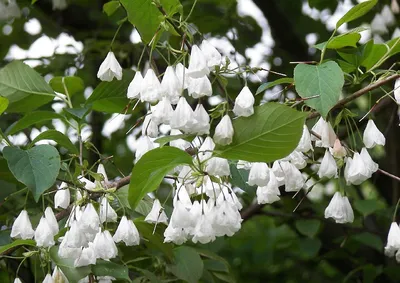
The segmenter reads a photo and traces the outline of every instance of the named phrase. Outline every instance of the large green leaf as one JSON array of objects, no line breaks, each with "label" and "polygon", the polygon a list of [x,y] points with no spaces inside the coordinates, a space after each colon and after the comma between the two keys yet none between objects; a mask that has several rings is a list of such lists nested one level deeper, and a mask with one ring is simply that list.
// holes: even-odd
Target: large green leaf
[{"label": "large green leaf", "polygon": [[295,222],[295,225],[298,231],[302,234],[311,238],[315,237],[319,230],[321,225],[321,221],[316,219],[300,219]]},{"label": "large green leaf", "polygon": [[82,79],[78,77],[72,76],[68,76],[70,77],[55,77],[51,79],[49,83],[53,90],[60,93],[67,94],[68,91],[69,96],[73,96],[74,94],[81,93],[84,91],[84,83]]},{"label": "large green leaf", "polygon": [[366,1],[359,4],[353,7],[340,19],[339,20],[336,25],[336,29],[338,28],[345,23],[352,21],[364,15],[369,11],[377,4],[378,0],[369,0],[371,1]]},{"label": "large green leaf", "polygon": [[22,62],[18,61],[13,61],[0,70],[0,95],[8,99],[10,104],[7,110],[9,112],[25,112],[33,110],[53,100],[55,95],[52,89],[40,75],[33,69]]},{"label": "large green leaf", "polygon": [[190,247],[185,246],[181,246],[174,249],[174,256],[175,264],[171,268],[172,273],[178,278],[190,283],[194,283],[198,282],[202,275],[204,266],[200,256],[196,250]]},{"label": "large green leaf", "polygon": [[19,246],[24,246],[22,245],[29,246],[35,246],[36,244],[37,243],[33,240],[26,240],[18,239],[11,243],[3,246],[0,246],[0,254],[12,248]]},{"label": "large green leaf", "polygon": [[294,76],[296,89],[299,95],[303,98],[307,98],[319,95],[319,97],[312,98],[305,100],[305,103],[312,108],[317,110],[325,119],[330,109],[338,102],[344,83],[344,76],[342,71],[337,62],[329,61],[319,65],[314,65],[300,64],[295,67]]},{"label": "large green leaf", "polygon": [[299,142],[302,132],[302,128],[307,114],[295,110],[289,107],[276,103],[271,102],[255,108],[255,113],[249,117],[241,117],[233,121],[234,134],[233,141],[230,145],[224,146],[217,146],[215,150],[215,154],[221,157],[233,160],[244,160],[254,162],[270,162],[285,157],[293,151]]},{"label": "large green leaf", "polygon": [[76,268],[74,266],[74,260],[72,259],[68,259],[60,258],[58,255],[58,246],[53,246],[50,250],[50,257],[53,262],[60,268],[69,281],[70,282],[77,282],[91,273],[91,267],[89,266],[82,267]]},{"label": "large green leaf", "polygon": [[0,114],[2,114],[7,108],[9,104],[9,100],[7,98],[0,96]]},{"label": "large green leaf", "polygon": [[24,117],[20,119],[13,125],[8,129],[8,135],[12,135],[33,125],[44,121],[48,121],[54,119],[63,119],[65,118],[61,115],[54,112],[48,111],[38,111],[34,112],[31,112],[26,114]]},{"label": "large green leaf", "polygon": [[[128,18],[131,23],[137,28],[141,36],[142,40],[146,43],[150,42],[155,35],[163,19],[163,15],[156,6],[151,0],[122,0],[120,1],[126,10],[128,14]],[[161,6],[168,16],[171,16],[180,10],[182,6],[178,0],[159,0]]]},{"label": "large green leaf", "polygon": [[157,148],[150,151],[143,155],[133,168],[129,188],[129,201],[131,208],[135,208],[143,197],[148,193],[155,190],[161,183],[165,175],[177,166],[183,164],[192,164],[192,157],[186,152],[174,147],[165,146],[161,148]]},{"label": "large green leaf", "polygon": [[32,146],[37,142],[41,140],[52,140],[56,142],[60,145],[64,147],[72,153],[78,154],[79,152],[78,150],[73,144],[67,136],[60,132],[56,130],[48,130],[38,135],[30,144],[30,146]]},{"label": "large green leaf", "polygon": [[231,183],[232,185],[237,187],[254,196],[256,191],[256,186],[252,186],[248,185],[247,180],[248,182],[249,171],[244,169],[239,169],[237,168],[237,164],[231,163],[230,166],[231,179]]},{"label": "large green leaf", "polygon": [[114,80],[110,82],[106,82],[104,81],[99,84],[88,99],[86,105],[92,104],[92,108],[97,111],[112,113],[123,113],[126,106],[129,102],[127,98],[127,90],[129,85],[132,80],[134,74],[132,70],[124,70],[122,80]]},{"label": "large green leaf", "polygon": [[3,155],[6,160],[11,171],[16,179],[26,185],[33,193],[35,200],[38,201],[42,193],[54,184],[58,175],[60,168],[60,157],[57,149],[49,145],[39,145],[27,150],[23,150],[16,147],[5,147],[3,150]]},{"label": "large green leaf", "polygon": [[385,207],[384,206],[379,200],[375,199],[370,199],[362,200],[364,199],[359,199],[354,202],[354,206],[357,211],[361,213],[364,217],[369,215]]},{"label": "large green leaf", "polygon": [[121,279],[130,281],[129,272],[128,267],[123,265],[112,262],[111,261],[97,260],[96,264],[92,266],[92,271],[94,275],[99,276],[110,276],[115,278],[116,279]]}]

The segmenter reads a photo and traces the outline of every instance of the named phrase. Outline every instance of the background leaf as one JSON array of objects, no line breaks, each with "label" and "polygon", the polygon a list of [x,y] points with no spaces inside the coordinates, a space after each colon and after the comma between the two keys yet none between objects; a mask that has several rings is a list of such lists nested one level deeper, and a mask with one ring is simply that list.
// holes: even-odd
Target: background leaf
[{"label": "background leaf", "polygon": [[28,113],[23,117],[20,119],[8,129],[8,134],[12,135],[31,126],[44,121],[48,121],[54,119],[61,119],[65,118],[61,115],[54,112],[46,111],[37,111],[29,113]]},{"label": "background leaf", "polygon": [[60,145],[64,147],[69,151],[72,153],[78,154],[79,152],[78,150],[73,144],[67,136],[60,132],[56,130],[48,130],[44,132],[43,132],[36,137],[30,144],[30,147],[34,145],[37,142],[41,140],[52,140],[56,142]]},{"label": "background leaf", "polygon": [[71,76],[67,77],[55,77],[51,79],[49,83],[53,90],[57,92],[62,93],[66,95],[66,93],[65,89],[66,88],[70,97],[74,95],[79,93],[83,93],[84,89],[84,83],[82,79],[78,77],[74,76]]},{"label": "background leaf", "polygon": [[374,7],[378,1],[379,0],[369,0],[371,1],[366,1],[359,4],[353,7],[340,19],[339,20],[336,25],[336,29],[337,29],[342,25],[345,23],[352,21],[364,15]]},{"label": "background leaf", "polygon": [[194,283],[198,282],[202,275],[204,266],[200,256],[196,251],[196,250],[190,247],[182,246],[174,249],[174,258],[175,264],[171,268],[172,273],[177,277],[190,283]]},{"label": "background leaf", "polygon": [[27,150],[23,150],[16,147],[5,147],[3,151],[4,158],[7,160],[9,168],[17,180],[26,185],[32,192],[35,200],[38,201],[42,193],[52,186],[54,185],[60,169],[60,157],[57,149],[49,145],[39,145]]},{"label": "background leaf", "polygon": [[24,112],[31,111],[53,100],[55,95],[52,89],[46,82],[37,72],[27,65],[20,61],[13,61],[0,70],[0,95],[8,99],[9,103],[8,112]]},{"label": "background leaf", "polygon": [[133,168],[129,188],[129,201],[131,208],[135,208],[141,199],[148,193],[155,190],[161,182],[166,174],[177,166],[183,164],[192,164],[192,157],[187,153],[177,148],[165,146],[165,147],[153,149],[142,156]]},{"label": "background leaf", "polygon": [[344,84],[344,76],[342,71],[336,62],[329,61],[319,65],[314,65],[300,64],[295,67],[294,71],[294,75],[296,90],[302,98],[306,98],[318,95],[320,97],[305,100],[305,103],[312,108],[316,110],[325,118],[330,110],[338,101]]},{"label": "background leaf", "polygon": [[7,109],[9,104],[9,100],[7,98],[0,96],[0,115]]},{"label": "background leaf", "polygon": [[299,142],[302,132],[302,128],[307,114],[295,110],[283,105],[276,103],[268,103],[254,108],[256,113],[249,117],[241,117],[233,121],[234,133],[233,141],[230,145],[224,146],[217,146],[215,150],[216,155],[225,158],[235,160],[242,160],[254,162],[270,162],[285,157],[293,151]]},{"label": "background leaf", "polygon": [[256,92],[256,95],[262,92],[263,92],[268,89],[280,84],[291,84],[295,81],[294,80],[293,78],[281,78],[271,82],[265,83],[259,86]]},{"label": "background leaf", "polygon": [[18,246],[24,246],[22,245],[31,246],[36,246],[36,242],[33,240],[26,240],[18,239],[9,244],[2,246],[0,246],[0,254],[9,249]]},{"label": "background leaf", "polygon": [[311,238],[315,237],[319,230],[321,225],[321,221],[314,219],[299,219],[301,220],[297,220],[295,224],[296,227],[300,233]]},{"label": "background leaf", "polygon": [[115,279],[119,279],[131,281],[129,276],[129,272],[128,267],[123,265],[119,264],[109,261],[101,260],[97,260],[95,265],[92,266],[92,271],[94,275],[99,276],[111,276],[115,278]]}]

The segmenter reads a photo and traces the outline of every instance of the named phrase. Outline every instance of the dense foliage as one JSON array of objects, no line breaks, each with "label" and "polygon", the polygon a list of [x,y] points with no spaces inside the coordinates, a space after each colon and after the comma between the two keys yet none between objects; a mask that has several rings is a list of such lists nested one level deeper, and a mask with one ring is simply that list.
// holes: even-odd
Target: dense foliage
[{"label": "dense foliage", "polygon": [[0,0],[1,43],[0,48],[0,186],[0,282],[204,282],[399,282],[400,230],[397,224],[400,172],[398,142],[399,134],[400,74],[398,70],[398,55],[400,51],[399,8],[396,0],[346,1],[132,0],[93,1],[37,0],[30,1]]}]

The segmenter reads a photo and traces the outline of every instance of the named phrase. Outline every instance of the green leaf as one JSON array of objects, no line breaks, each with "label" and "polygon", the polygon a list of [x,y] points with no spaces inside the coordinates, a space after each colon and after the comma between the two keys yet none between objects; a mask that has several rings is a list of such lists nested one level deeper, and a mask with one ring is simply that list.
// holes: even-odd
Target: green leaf
[{"label": "green leaf", "polygon": [[315,109],[325,118],[330,110],[338,101],[344,84],[344,76],[342,71],[336,62],[329,61],[319,65],[314,65],[300,64],[295,67],[294,72],[295,85],[298,93],[302,98],[307,98],[319,95],[319,97],[307,99],[305,103],[312,108]]},{"label": "green leaf", "polygon": [[339,2],[336,0],[308,0],[308,3],[311,8],[315,8],[322,11],[323,10],[327,8],[331,10],[331,11],[335,11],[337,6]]},{"label": "green leaf", "polygon": [[203,273],[203,262],[200,256],[196,251],[196,250],[190,247],[182,246],[174,249],[174,256],[175,264],[171,268],[172,273],[177,277],[190,283],[194,283],[198,282],[201,277]]},{"label": "green leaf", "polygon": [[231,179],[231,183],[232,185],[237,187],[252,195],[255,195],[256,190],[257,186],[249,186],[247,182],[249,174],[249,171],[244,169],[239,169],[237,168],[237,164],[231,163],[230,166]]},{"label": "green leaf", "polygon": [[235,283],[236,282],[234,278],[233,279],[232,275],[224,273],[216,272],[211,273],[216,277],[224,282],[233,283]]},{"label": "green leaf", "polygon": [[351,239],[353,239],[365,245],[375,249],[380,252],[382,252],[383,248],[383,243],[380,237],[371,233],[367,232],[364,232],[359,234],[351,236]]},{"label": "green leaf", "polygon": [[374,44],[373,44],[372,40],[370,44],[367,43],[364,52],[361,63],[361,66],[363,66],[368,70],[372,68],[388,51],[388,47],[384,44]]},{"label": "green leaf", "polygon": [[296,147],[302,135],[302,128],[307,114],[295,110],[289,107],[276,103],[270,102],[255,108],[255,113],[249,117],[241,117],[233,121],[234,134],[233,141],[230,145],[224,146],[217,146],[214,152],[217,155],[224,158],[234,160],[242,160],[254,162],[270,162],[284,157],[290,154]]},{"label": "green leaf", "polygon": [[299,251],[301,256],[306,259],[310,259],[316,257],[322,245],[321,241],[317,238],[301,238],[303,239],[299,239],[298,244]]},{"label": "green leaf", "polygon": [[319,230],[321,225],[321,221],[314,219],[300,219],[295,222],[295,225],[298,231],[302,234],[311,238],[315,237]]},{"label": "green leaf", "polygon": [[8,146],[3,149],[3,155],[6,160],[11,171],[16,179],[26,185],[33,193],[35,201],[38,201],[42,193],[54,185],[60,169],[60,157],[57,149],[49,145],[39,145],[27,150],[23,150],[16,147],[10,147]]},{"label": "green leaf", "polygon": [[165,175],[177,166],[183,164],[192,164],[192,157],[186,152],[174,147],[163,147],[151,150],[142,156],[133,168],[129,188],[129,201],[131,208],[135,208],[139,202],[146,194],[155,190],[161,183]]},{"label": "green leaf", "polygon": [[81,108],[66,108],[63,110],[75,117],[81,120],[89,113],[90,109],[89,107],[85,107]]},{"label": "green leaf", "polygon": [[228,273],[229,272],[229,268],[224,264],[226,263],[217,260],[211,259],[207,259],[203,261],[204,265],[204,268],[208,270],[215,271],[224,272]]},{"label": "green leaf", "polygon": [[273,87],[277,85],[284,84],[291,84],[294,82],[293,78],[281,78],[274,81],[262,84],[257,90],[256,93],[256,95],[263,92],[268,89]]},{"label": "green leaf", "polygon": [[56,142],[60,145],[66,148],[66,149],[72,153],[78,154],[79,152],[78,150],[73,144],[67,136],[60,132],[56,130],[48,130],[40,134],[30,143],[29,147],[31,147],[37,142],[41,140],[52,140]]},{"label": "green leaf", "polygon": [[103,11],[108,15],[106,16],[110,16],[115,13],[115,12],[120,6],[121,5],[119,1],[112,1],[105,3],[103,6]]},{"label": "green leaf", "polygon": [[115,278],[116,279],[121,279],[130,281],[129,272],[128,267],[123,265],[118,264],[110,261],[98,260],[97,260],[95,265],[92,266],[92,271],[94,275],[99,276],[110,276]]},{"label": "green leaf", "polygon": [[23,117],[16,122],[9,130],[8,128],[8,135],[12,135],[33,125],[37,123],[54,119],[63,119],[65,118],[61,115],[54,112],[46,111],[35,111],[37,112],[32,112],[28,113]]},{"label": "green leaf", "polygon": [[12,248],[19,246],[24,246],[22,245],[29,246],[36,246],[36,242],[33,240],[26,240],[18,239],[11,243],[3,246],[0,246],[0,254]]},{"label": "green leaf", "polygon": [[159,139],[154,140],[154,142],[159,144],[160,146],[161,147],[170,142],[178,139],[191,140],[192,140],[196,137],[194,135],[188,134],[180,134],[178,135],[171,135],[163,137],[157,138]]},{"label": "green leaf", "polygon": [[369,215],[383,208],[382,203],[375,199],[369,199],[365,200],[359,199],[354,202],[354,206],[357,211],[361,213],[364,217]]},{"label": "green leaf", "polygon": [[92,108],[97,111],[111,113],[123,113],[125,109],[126,105],[128,105],[129,101],[127,97],[127,90],[129,85],[132,80],[134,74],[132,70],[124,70],[122,80],[114,80],[110,82],[106,82],[104,81],[99,84],[88,99],[86,105],[92,104]]},{"label": "green leaf", "polygon": [[378,0],[370,0],[372,1],[367,1],[360,3],[357,5],[353,7],[340,19],[339,20],[336,25],[336,29],[337,29],[342,25],[349,22],[354,20],[364,15],[369,11],[377,4]]},{"label": "green leaf", "polygon": [[[160,25],[163,20],[163,15],[156,6],[158,4],[153,4],[153,1],[147,0],[137,0],[133,1],[129,0],[122,0],[120,1],[126,10],[128,14],[128,19],[138,30],[140,34],[142,39],[145,43],[149,43],[152,39],[156,33]],[[171,16],[183,8],[178,0],[159,0],[160,3],[163,9],[168,16]]]},{"label": "green leaf", "polygon": [[78,77],[75,76],[63,77],[58,76],[51,79],[49,83],[53,90],[60,93],[65,94],[65,96],[67,91],[70,97],[74,95],[75,94],[82,93],[84,90],[84,83],[82,79]]},{"label": "green leaf", "polygon": [[7,98],[0,96],[0,115],[6,110],[9,104],[9,100]]},{"label": "green leaf", "polygon": [[0,95],[8,99],[9,103],[8,112],[26,112],[31,111],[51,101],[55,96],[54,92],[46,82],[37,72],[27,65],[20,61],[13,61],[0,70]]},{"label": "green leaf", "polygon": [[359,33],[349,33],[341,35],[332,38],[327,45],[327,42],[320,43],[314,46],[316,48],[322,51],[325,47],[329,49],[340,49],[344,47],[355,47],[357,46],[357,42],[360,40],[361,36]]},{"label": "green leaf", "polygon": [[58,246],[53,246],[50,250],[50,257],[53,262],[60,268],[69,281],[70,282],[77,282],[91,273],[91,267],[89,266],[75,268],[74,265],[74,260],[72,259],[68,259],[60,258],[58,255]]}]

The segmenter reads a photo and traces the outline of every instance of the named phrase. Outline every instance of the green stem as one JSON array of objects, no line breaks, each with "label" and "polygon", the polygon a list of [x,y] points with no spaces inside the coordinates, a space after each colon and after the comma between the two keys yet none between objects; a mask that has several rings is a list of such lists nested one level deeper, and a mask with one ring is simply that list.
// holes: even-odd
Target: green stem
[{"label": "green stem", "polygon": [[117,36],[121,28],[125,21],[123,21],[118,27],[116,31],[116,33],[115,33],[110,45],[110,50],[112,50],[112,47]]},{"label": "green stem", "polygon": [[394,221],[392,222],[396,222],[396,218],[398,207],[400,203],[400,198],[399,198],[396,205],[392,220]]},{"label": "green stem", "polygon": [[320,64],[321,64],[324,58],[326,51],[327,48],[326,48],[334,36],[337,30],[335,29],[332,34],[331,36],[326,43],[326,44],[323,49],[321,53],[321,55]]},{"label": "green stem", "polygon": [[197,3],[197,0],[195,0],[188,15],[185,20],[185,22],[187,22],[191,15]]}]

